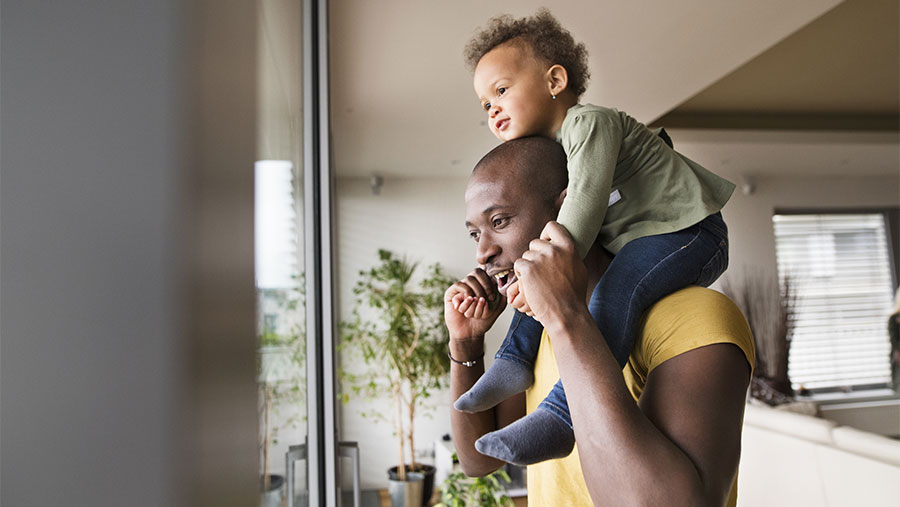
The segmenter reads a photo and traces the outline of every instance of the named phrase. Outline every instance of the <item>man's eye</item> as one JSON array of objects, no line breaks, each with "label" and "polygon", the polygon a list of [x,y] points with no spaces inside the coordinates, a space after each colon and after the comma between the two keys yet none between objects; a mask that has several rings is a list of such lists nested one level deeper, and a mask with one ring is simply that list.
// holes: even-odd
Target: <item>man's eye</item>
[{"label": "man's eye", "polygon": [[507,220],[507,218],[503,217],[497,217],[499,218],[494,218],[492,221],[492,226],[496,228],[502,227],[502,226],[506,224]]},{"label": "man's eye", "polygon": [[484,103],[483,107],[485,111],[489,111],[491,107],[491,103],[489,102],[485,102],[487,103]]},{"label": "man's eye", "polygon": [[479,235],[477,231],[470,231],[469,234],[470,238],[477,242],[479,238]]},{"label": "man's eye", "polygon": [[502,87],[498,88],[498,95],[503,95],[507,89],[506,87]]}]

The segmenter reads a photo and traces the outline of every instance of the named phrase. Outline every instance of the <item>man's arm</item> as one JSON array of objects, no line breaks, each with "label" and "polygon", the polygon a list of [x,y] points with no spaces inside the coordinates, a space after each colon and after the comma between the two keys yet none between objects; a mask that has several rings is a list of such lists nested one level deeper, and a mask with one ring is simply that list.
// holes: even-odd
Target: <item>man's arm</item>
[{"label": "man's arm", "polygon": [[[495,284],[483,270],[476,269],[465,278],[457,282],[445,292],[445,319],[450,335],[449,351],[453,359],[464,362],[478,359],[471,368],[451,361],[451,397],[454,402],[464,393],[471,388],[484,372],[484,333],[491,327],[505,307],[505,300],[497,293]],[[475,441],[483,435],[502,427],[523,416],[525,412],[524,395],[520,394],[501,403],[492,409],[473,414],[461,412],[451,408],[451,426],[454,444],[464,473],[470,476],[484,476],[501,467],[505,462],[480,454],[474,447]],[[496,305],[487,303],[491,297],[497,301]]]},{"label": "man's arm", "polygon": [[635,404],[625,385],[621,371],[579,295],[585,293],[583,264],[576,258],[572,241],[558,224],[550,224],[545,231],[544,240],[533,242],[532,247],[515,266],[523,290],[535,315],[545,326],[552,342],[557,363],[567,394],[584,476],[593,501],[598,504],[648,504],[721,505],[726,499],[737,468],[739,455],[741,419],[750,370],[746,359],[737,347],[727,344],[711,345],[682,354],[660,365],[650,375],[639,406]]},{"label": "man's arm", "polygon": [[[470,477],[478,477],[486,475],[496,470],[506,463],[480,453],[474,447],[475,441],[485,434],[505,426],[525,415],[525,395],[521,393],[502,402],[494,408],[476,413],[461,412],[451,407],[451,424],[453,439],[462,470]],[[484,372],[483,360],[474,366],[470,367],[454,363],[451,364],[451,398],[454,402],[472,387]],[[470,358],[479,357],[483,346],[483,335],[479,345],[451,341],[450,351],[454,358]]]}]

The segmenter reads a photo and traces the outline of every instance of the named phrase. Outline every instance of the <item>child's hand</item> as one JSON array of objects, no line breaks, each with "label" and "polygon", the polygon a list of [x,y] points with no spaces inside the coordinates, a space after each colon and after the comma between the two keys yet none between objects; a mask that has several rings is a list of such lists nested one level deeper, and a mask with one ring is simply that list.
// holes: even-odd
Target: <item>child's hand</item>
[{"label": "child's hand", "polygon": [[477,268],[464,278],[458,281],[448,288],[444,297],[445,307],[444,312],[446,324],[452,339],[470,339],[480,337],[490,328],[507,304],[498,292],[496,284],[488,274],[481,268]]},{"label": "child's hand", "polygon": [[517,280],[508,287],[506,292],[508,303],[520,312],[533,317],[534,315],[528,304],[524,293],[519,288],[519,281]]},{"label": "child's hand", "polygon": [[572,314],[571,310],[586,311],[584,296],[587,290],[586,267],[577,254],[574,242],[564,227],[552,220],[545,226],[540,239],[531,242],[527,251],[513,265],[518,280],[520,296],[526,293],[530,295],[532,316],[546,327],[545,319]]}]

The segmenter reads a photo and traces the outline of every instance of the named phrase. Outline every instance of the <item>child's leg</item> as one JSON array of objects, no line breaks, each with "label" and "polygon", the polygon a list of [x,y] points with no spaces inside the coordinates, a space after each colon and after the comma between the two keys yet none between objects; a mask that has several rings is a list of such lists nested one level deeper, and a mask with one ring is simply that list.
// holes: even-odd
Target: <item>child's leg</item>
[{"label": "child's leg", "polygon": [[[688,285],[709,285],[727,268],[727,230],[718,213],[692,226],[678,232],[640,238],[625,245],[613,260],[592,294],[589,309],[620,367],[624,366],[633,347],[642,314],[659,299]],[[571,419],[562,383],[558,381],[538,409],[510,426],[483,436],[476,447],[480,452],[508,462],[527,465],[570,454],[574,441]]]},{"label": "child's leg", "polygon": [[691,227],[676,232],[639,238],[628,243],[618,253],[596,287],[589,302],[589,308],[619,366],[623,368],[631,353],[643,313],[663,297],[689,285],[709,286],[726,270],[728,262],[727,229],[718,212]]},{"label": "child's leg", "polygon": [[543,328],[536,320],[516,310],[508,332],[495,357],[495,360],[475,384],[454,403],[454,408],[463,412],[475,413],[489,409],[515,394],[522,392],[533,384],[533,367]]}]

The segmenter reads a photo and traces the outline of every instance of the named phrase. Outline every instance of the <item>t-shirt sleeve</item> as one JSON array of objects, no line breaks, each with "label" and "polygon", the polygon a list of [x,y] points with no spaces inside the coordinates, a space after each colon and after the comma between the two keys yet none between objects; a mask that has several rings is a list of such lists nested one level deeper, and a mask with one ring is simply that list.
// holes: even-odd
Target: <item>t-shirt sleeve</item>
[{"label": "t-shirt sleeve", "polygon": [[567,156],[568,180],[567,193],[558,216],[558,222],[565,227],[574,239],[579,255],[584,258],[598,235],[605,217],[617,160],[623,138],[623,130],[620,118],[612,109],[582,112],[566,120],[562,128],[561,142]]},{"label": "t-shirt sleeve", "polygon": [[[735,345],[742,351],[752,371],[755,364],[755,350],[753,337],[746,319],[738,307],[726,296],[714,290],[700,287],[688,287],[666,297],[667,303],[663,305],[657,304],[644,314],[644,340],[650,340],[645,345],[643,359],[648,373],[667,360],[694,349],[713,344],[728,343]],[[703,312],[696,312],[695,308],[702,308]]]}]

